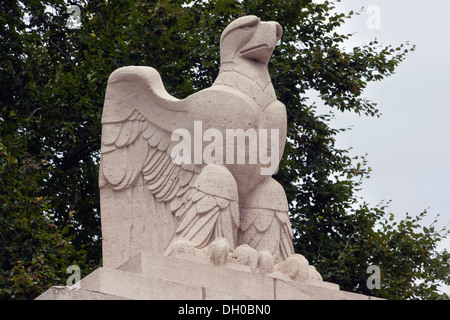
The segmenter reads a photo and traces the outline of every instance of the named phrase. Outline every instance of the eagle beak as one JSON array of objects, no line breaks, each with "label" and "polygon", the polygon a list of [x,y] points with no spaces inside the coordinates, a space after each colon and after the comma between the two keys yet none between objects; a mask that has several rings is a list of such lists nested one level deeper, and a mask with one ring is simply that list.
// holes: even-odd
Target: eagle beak
[{"label": "eagle beak", "polygon": [[276,22],[263,22],[257,25],[255,32],[250,40],[240,51],[240,56],[244,58],[251,59],[258,61],[264,64],[268,64],[270,58],[275,47],[277,43],[281,38],[283,32],[281,25]]}]

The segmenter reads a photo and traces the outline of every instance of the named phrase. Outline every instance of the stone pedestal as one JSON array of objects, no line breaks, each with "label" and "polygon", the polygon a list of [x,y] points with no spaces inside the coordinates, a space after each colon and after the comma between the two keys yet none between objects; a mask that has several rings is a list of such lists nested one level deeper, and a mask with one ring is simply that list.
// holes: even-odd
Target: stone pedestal
[{"label": "stone pedestal", "polygon": [[67,287],[53,287],[39,296],[36,300],[111,300],[128,299],[139,300],[143,299],[156,300],[298,300],[370,300],[375,298],[363,295],[340,291],[338,285],[326,282],[311,280],[303,282],[296,282],[279,273],[270,273],[265,275],[252,273],[248,267],[231,263],[221,266],[215,266],[196,259],[188,260],[146,252],[141,252],[116,269],[104,267],[99,268],[81,280],[77,288]]}]

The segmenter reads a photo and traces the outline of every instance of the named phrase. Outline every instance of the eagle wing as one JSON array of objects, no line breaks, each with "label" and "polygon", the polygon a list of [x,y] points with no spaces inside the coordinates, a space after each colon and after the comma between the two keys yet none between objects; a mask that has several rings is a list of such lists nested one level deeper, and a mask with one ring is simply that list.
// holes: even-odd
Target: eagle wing
[{"label": "eagle wing", "polygon": [[109,185],[113,190],[123,190],[134,186],[140,176],[157,201],[168,203],[173,214],[180,209],[185,200],[185,194],[200,171],[199,167],[194,165],[178,164],[173,161],[170,154],[174,144],[171,140],[171,134],[175,129],[187,127],[185,122],[189,112],[188,107],[184,101],[175,98],[168,94],[163,85],[160,75],[154,68],[130,66],[117,69],[111,74],[107,86],[102,121],[101,158],[99,180],[101,188]]}]

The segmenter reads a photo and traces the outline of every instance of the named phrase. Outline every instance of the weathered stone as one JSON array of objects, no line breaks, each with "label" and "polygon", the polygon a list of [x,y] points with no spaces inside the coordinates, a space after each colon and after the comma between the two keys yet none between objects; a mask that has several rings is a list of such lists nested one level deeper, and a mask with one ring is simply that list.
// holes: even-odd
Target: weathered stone
[{"label": "weathered stone", "polygon": [[[267,252],[274,256],[274,262],[281,262],[294,253],[287,201],[283,188],[271,177],[278,165],[284,150],[287,123],[285,106],[277,100],[270,78],[267,66],[273,51],[282,34],[282,27],[277,22],[262,22],[255,16],[245,16],[234,21],[222,33],[220,45],[221,53],[221,70],[213,85],[180,101],[168,94],[157,71],[150,67],[124,67],[112,72],[108,82],[102,120],[102,154],[100,171],[101,211],[103,234],[103,259],[105,267],[116,267],[141,251],[182,255],[192,246],[198,251],[205,252],[215,263],[222,264],[226,259],[224,245],[212,245],[217,238],[225,238],[231,251],[244,244],[263,252],[267,266]],[[171,248],[178,238],[187,239],[183,247]]]},{"label": "weathered stone", "polygon": [[309,279],[305,282],[294,281],[285,275],[276,272],[263,274],[253,273],[249,267],[229,262],[221,266],[212,265],[206,261],[195,261],[147,252],[141,252],[116,269],[103,267],[96,270],[78,283],[79,289],[68,287],[53,287],[39,297],[38,300],[50,300],[66,299],[83,300],[90,299],[113,300],[117,299],[190,300],[228,299],[242,300],[246,299],[259,300],[369,300],[374,298],[362,295],[341,291],[337,285],[331,283]]},{"label": "weathered stone", "polygon": [[338,285],[322,281],[322,277],[304,257],[294,253],[286,196],[282,186],[271,177],[281,159],[286,139],[286,108],[277,99],[267,68],[272,52],[282,33],[282,27],[276,22],[263,22],[254,16],[245,16],[234,21],[222,33],[220,44],[221,70],[213,86],[180,100],[167,94],[158,71],[150,67],[129,66],[113,71],[108,81],[102,119],[102,153],[99,176],[103,250],[103,266],[82,279],[77,288],[53,287],[37,299],[369,299],[369,297],[340,291]]}]

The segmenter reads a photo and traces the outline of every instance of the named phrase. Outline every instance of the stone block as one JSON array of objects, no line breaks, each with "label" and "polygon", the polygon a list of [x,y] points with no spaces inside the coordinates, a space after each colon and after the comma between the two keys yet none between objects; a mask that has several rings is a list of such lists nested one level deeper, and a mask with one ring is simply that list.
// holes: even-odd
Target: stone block
[{"label": "stone block", "polygon": [[115,269],[105,268],[100,268],[81,281],[81,288],[86,290],[99,291],[111,295],[118,295],[129,299],[148,300],[202,300],[202,292],[201,287],[197,287],[187,284],[158,278],[148,275],[144,275]]},{"label": "stone block", "polygon": [[221,266],[214,265],[203,260],[192,258],[188,260],[170,256],[164,256],[150,252],[141,252],[133,257],[116,269],[107,267],[99,268],[81,280],[77,289],[66,287],[53,287],[38,297],[38,300],[117,300],[121,299],[146,300],[290,300],[370,300],[375,298],[353,293],[341,291],[338,285],[326,282],[314,280],[309,280],[302,282],[294,281],[285,275],[277,272],[264,274],[253,273],[249,267],[229,262]]},{"label": "stone block", "polygon": [[84,289],[78,289],[70,287],[60,286],[53,286],[38,297],[37,296],[36,300],[126,300],[127,298],[95,291],[92,291]]},{"label": "stone block", "polygon": [[332,289],[322,286],[317,283],[316,285],[309,283],[304,283],[291,281],[287,281],[280,279],[276,279],[275,284],[275,289],[276,295],[275,299],[280,300],[368,300],[368,297],[364,295],[356,294],[334,289]]},{"label": "stone block", "polygon": [[158,278],[186,284],[187,285],[207,288],[211,296],[227,296],[218,293],[224,292],[232,294],[237,297],[248,297],[254,299],[273,299],[273,278],[258,274],[242,271],[246,270],[240,266],[229,264],[225,266],[218,266],[195,261],[163,256],[147,252],[141,252],[126,263],[119,267],[119,270],[146,275]]}]

